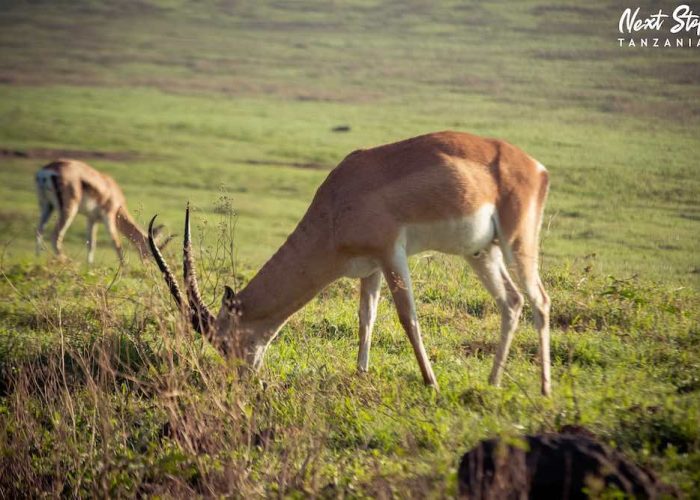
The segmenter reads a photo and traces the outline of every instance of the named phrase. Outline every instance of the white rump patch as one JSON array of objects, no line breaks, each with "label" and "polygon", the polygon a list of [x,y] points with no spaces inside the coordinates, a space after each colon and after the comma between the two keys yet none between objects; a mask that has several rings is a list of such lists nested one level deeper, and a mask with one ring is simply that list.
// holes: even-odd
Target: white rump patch
[{"label": "white rump patch", "polygon": [[53,185],[50,178],[56,175],[54,172],[47,170],[42,169],[37,172],[36,176],[37,183],[41,188],[53,190]]}]

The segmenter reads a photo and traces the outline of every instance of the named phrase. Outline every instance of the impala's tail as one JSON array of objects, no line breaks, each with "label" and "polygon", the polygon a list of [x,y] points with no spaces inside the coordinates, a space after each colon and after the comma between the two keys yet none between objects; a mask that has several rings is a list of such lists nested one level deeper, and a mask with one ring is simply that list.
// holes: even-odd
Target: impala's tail
[{"label": "impala's tail", "polygon": [[536,206],[534,210],[536,219],[534,240],[539,247],[540,235],[544,217],[544,210],[548,195],[549,189],[549,174],[545,167],[538,162],[539,180],[539,188],[534,202]]}]

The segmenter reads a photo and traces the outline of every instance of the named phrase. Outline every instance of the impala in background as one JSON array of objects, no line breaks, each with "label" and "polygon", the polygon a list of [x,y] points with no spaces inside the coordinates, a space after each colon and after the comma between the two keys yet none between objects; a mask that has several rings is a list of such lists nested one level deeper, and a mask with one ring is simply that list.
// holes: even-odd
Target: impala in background
[{"label": "impala in background", "polygon": [[[65,234],[78,212],[87,216],[87,262],[93,264],[96,241],[97,222],[101,221],[105,224],[120,261],[123,262],[123,254],[119,231],[134,244],[142,259],[148,255],[147,235],[131,216],[127,209],[124,194],[114,179],[82,162],[68,159],[59,159],[45,166],[38,171],[35,178],[40,209],[40,217],[36,232],[36,251],[38,255],[42,249],[44,229],[53,211],[57,212],[58,219],[51,238],[53,249],[59,257],[63,258],[63,241]],[[156,228],[157,233],[163,226]],[[167,239],[162,245],[167,244]]]},{"label": "impala in background", "polygon": [[188,206],[186,214],[184,248],[184,275],[187,303],[153,239],[153,218],[149,227],[150,248],[177,303],[188,311],[193,326],[228,357],[240,358],[253,368],[259,368],[266,349],[288,318],[328,285],[342,276],[360,279],[358,370],[367,371],[372,330],[375,320],[382,276],[388,283],[400,320],[414,350],[425,383],[437,387],[437,382],[423,345],[409,273],[408,256],[428,249],[463,256],[497,303],[501,313],[501,337],[489,381],[498,386],[524,301],[505,265],[510,263],[533,308],[535,325],[540,337],[541,393],[550,394],[549,299],[538,273],[538,239],[549,182],[547,170],[536,160],[504,141],[455,132],[439,132],[349,154],[329,175],[317,191],[308,210],[291,236],[239,294],[226,286],[218,316],[213,315],[200,297],[192,255]]}]

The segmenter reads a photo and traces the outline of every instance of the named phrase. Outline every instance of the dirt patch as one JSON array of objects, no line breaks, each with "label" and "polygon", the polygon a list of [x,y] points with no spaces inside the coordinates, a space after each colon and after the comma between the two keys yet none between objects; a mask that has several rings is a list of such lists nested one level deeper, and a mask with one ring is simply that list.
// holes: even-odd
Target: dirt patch
[{"label": "dirt patch", "polygon": [[82,160],[97,159],[116,161],[125,161],[140,158],[141,156],[133,152],[82,150],[60,149],[41,148],[22,150],[6,148],[0,148],[0,158],[50,159],[67,158]]}]

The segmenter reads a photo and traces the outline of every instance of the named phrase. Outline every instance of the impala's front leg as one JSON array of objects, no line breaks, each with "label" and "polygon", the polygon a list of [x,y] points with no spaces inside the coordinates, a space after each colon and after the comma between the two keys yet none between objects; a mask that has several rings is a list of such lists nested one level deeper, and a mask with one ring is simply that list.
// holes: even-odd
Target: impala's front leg
[{"label": "impala's front leg", "polygon": [[124,256],[119,235],[116,224],[116,217],[112,214],[105,213],[103,216],[103,221],[105,225],[113,244],[113,246],[117,254],[120,264],[124,264]]},{"label": "impala's front leg", "polygon": [[439,388],[423,344],[415,306],[408,266],[408,261],[405,249],[402,245],[397,245],[393,255],[383,263],[383,271],[394,301],[400,321],[409,338],[418,362],[425,383],[434,387]]},{"label": "impala's front leg", "polygon": [[378,270],[371,275],[361,279],[360,294],[360,302],[358,314],[359,318],[359,335],[360,339],[357,366],[359,372],[367,372],[369,364],[369,354],[371,343],[372,330],[376,319],[378,300],[379,300],[381,283],[381,273]]}]

